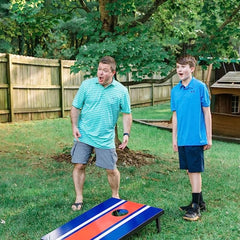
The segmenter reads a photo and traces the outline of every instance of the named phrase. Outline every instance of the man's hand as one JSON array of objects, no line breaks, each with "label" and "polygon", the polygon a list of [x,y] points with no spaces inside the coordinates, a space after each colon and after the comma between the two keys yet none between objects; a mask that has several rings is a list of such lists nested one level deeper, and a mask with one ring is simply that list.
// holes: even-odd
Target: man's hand
[{"label": "man's hand", "polygon": [[78,141],[79,141],[79,137],[81,137],[81,135],[78,128],[77,127],[73,127],[72,130],[74,138]]},{"label": "man's hand", "polygon": [[123,149],[122,150],[127,146],[129,137],[128,135],[124,135],[123,137],[123,141],[122,144],[119,145],[119,149]]}]

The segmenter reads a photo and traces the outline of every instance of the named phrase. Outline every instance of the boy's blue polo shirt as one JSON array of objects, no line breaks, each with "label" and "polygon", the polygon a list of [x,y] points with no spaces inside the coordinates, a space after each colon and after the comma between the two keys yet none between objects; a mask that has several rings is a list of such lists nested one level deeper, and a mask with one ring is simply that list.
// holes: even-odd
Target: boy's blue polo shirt
[{"label": "boy's blue polo shirt", "polygon": [[208,90],[205,84],[198,80],[193,77],[187,87],[183,86],[181,81],[172,89],[171,94],[171,110],[176,111],[177,119],[177,138],[178,146],[193,146],[206,145],[207,143],[206,129],[203,110],[202,111],[202,107],[210,107],[210,100]]},{"label": "boy's blue polo shirt", "polygon": [[98,81],[98,77],[94,78],[83,81],[73,101],[72,105],[76,108],[81,109],[81,112],[79,118],[78,126],[81,136],[79,140],[94,147],[105,149],[115,148],[115,126],[117,122],[118,118],[120,112],[127,113],[131,113],[130,100],[127,88],[120,83],[115,80],[109,85],[105,89]]}]

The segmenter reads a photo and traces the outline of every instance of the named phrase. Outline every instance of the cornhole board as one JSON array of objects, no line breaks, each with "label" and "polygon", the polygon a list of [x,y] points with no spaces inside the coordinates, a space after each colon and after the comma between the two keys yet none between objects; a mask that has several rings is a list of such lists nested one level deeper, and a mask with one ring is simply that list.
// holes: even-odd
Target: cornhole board
[{"label": "cornhole board", "polygon": [[41,240],[60,240],[64,239],[69,240],[98,240],[102,239],[105,240],[109,240],[126,239],[132,234],[136,232],[140,229],[154,220],[156,220],[157,230],[160,233],[160,222],[159,217],[164,213],[164,209],[157,208],[142,204],[115,198],[111,198],[107,200],[87,211],[65,224],[49,233],[41,238]]}]

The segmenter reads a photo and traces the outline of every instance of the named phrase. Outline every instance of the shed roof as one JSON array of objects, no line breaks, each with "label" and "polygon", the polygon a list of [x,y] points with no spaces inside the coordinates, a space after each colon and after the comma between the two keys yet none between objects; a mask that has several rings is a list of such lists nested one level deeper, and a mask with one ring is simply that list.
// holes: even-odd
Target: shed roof
[{"label": "shed roof", "polygon": [[230,71],[212,85],[211,84],[211,89],[213,94],[240,94],[240,71]]}]

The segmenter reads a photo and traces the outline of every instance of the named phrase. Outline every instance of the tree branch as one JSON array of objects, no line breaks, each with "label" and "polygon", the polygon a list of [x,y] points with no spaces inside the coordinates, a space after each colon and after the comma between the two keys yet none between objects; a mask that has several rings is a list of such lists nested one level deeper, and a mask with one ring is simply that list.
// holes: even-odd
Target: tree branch
[{"label": "tree branch", "polygon": [[222,31],[223,28],[232,21],[232,20],[237,14],[240,10],[240,4],[233,12],[225,21],[221,26],[220,25],[219,31]]},{"label": "tree branch", "polygon": [[[232,13],[224,22],[218,29],[217,33],[221,32],[233,19],[238,13],[240,10],[240,4]],[[209,37],[210,41],[214,39],[216,36],[217,35],[212,35]],[[207,46],[205,43],[202,47],[202,50],[204,50],[208,47]],[[201,37],[205,37],[203,34]],[[201,35],[200,33],[199,35]]]},{"label": "tree branch", "polygon": [[130,86],[140,84],[146,83],[155,84],[153,83],[157,84],[161,84],[165,82],[170,79],[170,78],[176,74],[176,70],[175,69],[171,71],[165,78],[157,79],[144,79],[141,81],[136,81],[124,82],[120,82],[125,86]]},{"label": "tree branch", "polygon": [[130,24],[129,28],[135,27],[140,23],[144,23],[148,21],[148,20],[152,15],[158,8],[161,5],[166,2],[168,1],[166,0],[155,0],[153,4],[144,15],[140,18],[134,21]]},{"label": "tree branch", "polygon": [[[224,28],[225,27],[230,23],[231,23],[232,20],[237,14],[240,10],[240,4],[232,13],[219,28],[217,32],[219,32],[217,33],[221,32]],[[211,35],[210,38],[210,40],[212,40],[216,37],[215,35]]]},{"label": "tree branch", "polygon": [[91,11],[87,6],[85,2],[83,1],[85,0],[79,0],[79,2],[82,7],[82,9],[83,9],[88,13],[92,12]]}]

